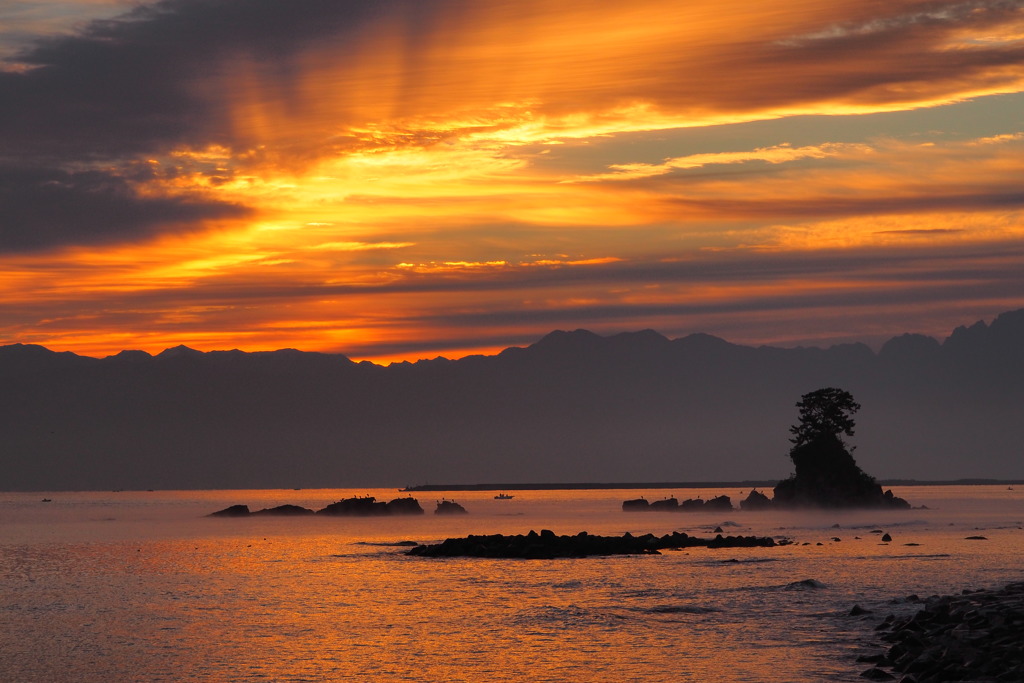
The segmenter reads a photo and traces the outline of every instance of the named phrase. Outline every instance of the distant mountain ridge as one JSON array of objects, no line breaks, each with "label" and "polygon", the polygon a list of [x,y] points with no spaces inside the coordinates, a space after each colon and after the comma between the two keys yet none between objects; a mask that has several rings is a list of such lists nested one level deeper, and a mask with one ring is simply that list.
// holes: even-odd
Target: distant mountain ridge
[{"label": "distant mountain ridge", "polygon": [[133,350],[98,359],[21,344],[0,346],[0,456],[5,464],[0,489],[27,490],[159,488],[327,487],[506,481],[722,481],[779,479],[789,474],[787,427],[795,421],[794,404],[803,393],[825,386],[845,387],[863,405],[854,442],[858,462],[877,477],[910,479],[1017,478],[1024,476],[1024,313],[1023,309],[955,329],[945,341],[910,333],[889,339],[877,352],[863,344],[788,349],[737,345],[704,333],[671,340],[650,329],[604,337],[585,330],[554,331],[528,347],[513,347],[493,356],[424,360],[385,367],[330,354],[285,349],[271,352],[197,351],[181,345],[155,355]]}]

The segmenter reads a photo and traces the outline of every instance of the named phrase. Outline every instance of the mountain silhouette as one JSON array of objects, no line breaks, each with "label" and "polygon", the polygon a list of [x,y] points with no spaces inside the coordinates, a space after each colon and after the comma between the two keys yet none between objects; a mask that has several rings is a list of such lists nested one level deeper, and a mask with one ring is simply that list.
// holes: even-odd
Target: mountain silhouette
[{"label": "mountain silhouette", "polygon": [[181,345],[156,355],[131,350],[100,359],[21,344],[0,347],[0,490],[394,486],[439,483],[574,481],[690,481],[777,480],[790,475],[788,428],[796,419],[795,403],[802,394],[825,386],[844,387],[862,404],[854,443],[858,463],[880,479],[1022,478],[1024,437],[1024,309],[956,329],[943,341],[916,334],[899,335],[874,351],[861,343],[819,348],[749,347],[701,333],[671,340],[650,329],[604,337],[585,330],[552,332],[531,346],[457,360],[437,359],[381,367],[341,355],[285,350],[271,352],[197,351]]}]

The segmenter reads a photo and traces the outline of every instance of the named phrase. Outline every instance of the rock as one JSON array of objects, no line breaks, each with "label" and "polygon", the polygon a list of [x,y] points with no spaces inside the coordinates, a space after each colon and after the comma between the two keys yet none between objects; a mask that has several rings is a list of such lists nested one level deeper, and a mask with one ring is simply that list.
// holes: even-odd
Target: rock
[{"label": "rock", "polygon": [[773,503],[775,507],[792,508],[812,507],[833,508],[881,508],[910,509],[910,503],[897,497],[889,490],[883,492],[878,482],[859,467],[843,441],[837,434],[824,432],[793,446],[789,454],[795,466],[795,474],[775,485]]},{"label": "rock", "polygon": [[467,514],[467,510],[461,505],[456,502],[443,499],[436,503],[435,514],[447,515],[448,514]]},{"label": "rock", "polygon": [[208,516],[219,517],[233,517],[248,516],[251,514],[248,506],[246,505],[236,504],[229,507],[209,514]]},{"label": "rock", "polygon": [[958,596],[933,596],[924,601],[924,607],[911,617],[897,618],[891,615],[876,627],[884,641],[892,643],[886,655],[894,670],[905,674],[922,683],[933,681],[1001,680],[1024,681],[1024,659],[1021,655],[1021,644],[1024,640],[1024,583],[1015,583],[996,591],[966,591]]},{"label": "rock", "polygon": [[332,516],[377,516],[386,514],[386,503],[376,501],[374,496],[359,496],[340,500],[328,505],[317,511],[317,514]]},{"label": "rock", "polygon": [[888,543],[892,541],[892,538],[890,534],[886,533],[881,537],[880,541]]},{"label": "rock", "polygon": [[730,497],[724,494],[706,501],[699,498],[684,500],[681,504],[674,496],[649,503],[644,497],[623,501],[622,506],[622,511],[684,511],[684,512],[705,510],[710,511],[731,511],[733,508]]},{"label": "rock", "polygon": [[874,681],[884,681],[895,680],[896,677],[883,670],[876,667],[864,671],[859,675],[862,677]]},{"label": "rock", "polygon": [[388,514],[395,515],[405,514],[412,515],[418,515],[426,513],[415,498],[409,497],[397,498],[390,501],[387,504],[386,510]]},{"label": "rock", "polygon": [[636,536],[627,533],[619,537],[596,536],[583,531],[573,536],[556,535],[552,530],[542,530],[540,534],[532,530],[527,535],[507,536],[501,534],[486,536],[469,536],[465,538],[450,538],[439,544],[416,546],[408,551],[409,555],[428,557],[454,557],[463,556],[497,558],[547,559],[603,555],[640,554],[657,554],[662,550],[702,547],[712,548],[771,547],[776,545],[773,539],[765,537],[717,536],[711,539],[704,539],[677,532],[659,537],[652,534]]},{"label": "rock", "polygon": [[424,514],[423,510],[416,499],[410,497],[395,499],[389,502],[377,501],[372,495],[345,499],[333,503],[318,511],[317,514],[332,516],[376,516],[395,515]]},{"label": "rock", "polygon": [[753,488],[745,500],[740,502],[740,508],[743,510],[763,510],[772,507],[772,500],[762,493]]},{"label": "rock", "polygon": [[252,513],[254,515],[277,516],[295,516],[314,515],[316,511],[295,505],[285,504],[275,507],[262,509]]},{"label": "rock", "polygon": [[855,604],[849,613],[850,616],[859,616],[872,613],[872,611]]},{"label": "rock", "polygon": [[733,508],[730,497],[726,495],[721,495],[711,499],[705,503],[705,509],[712,510],[731,511]]}]

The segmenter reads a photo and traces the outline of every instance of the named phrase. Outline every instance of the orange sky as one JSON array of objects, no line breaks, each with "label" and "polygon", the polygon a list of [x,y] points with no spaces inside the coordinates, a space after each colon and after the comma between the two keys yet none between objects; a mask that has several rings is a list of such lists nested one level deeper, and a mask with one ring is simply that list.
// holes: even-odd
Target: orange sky
[{"label": "orange sky", "polygon": [[17,103],[1,119],[0,190],[0,343],[33,343],[99,357],[129,348],[155,352],[181,343],[202,350],[295,348],[336,352],[377,361],[463,355],[530,343],[552,329],[588,328],[602,333],[651,328],[673,337],[702,330],[742,343],[803,344],[882,339],[908,330],[944,336],[956,326],[1024,305],[1024,11],[1017,3],[892,1],[632,2],[278,2],[170,2],[126,15],[120,2],[13,3],[0,31],[0,100]]}]

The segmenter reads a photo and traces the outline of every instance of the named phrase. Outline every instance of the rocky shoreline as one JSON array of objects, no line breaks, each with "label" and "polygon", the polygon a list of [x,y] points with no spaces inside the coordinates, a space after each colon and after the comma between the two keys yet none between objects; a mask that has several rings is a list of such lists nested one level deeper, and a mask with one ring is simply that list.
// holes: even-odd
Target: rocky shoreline
[{"label": "rocky shoreline", "polygon": [[[922,603],[922,609],[908,617],[887,616],[876,628],[882,641],[887,644],[884,652],[859,657],[857,661],[875,664],[860,675],[869,680],[897,680],[903,683],[934,683],[950,681],[1024,681],[1024,582],[1010,584],[999,590],[966,591],[955,596],[933,596],[923,600],[913,595],[905,600]],[[856,606],[851,614],[864,614]]]},{"label": "rocky shoreline", "polygon": [[661,550],[675,550],[697,547],[720,548],[755,547],[770,547],[786,544],[767,537],[717,535],[713,538],[701,538],[678,532],[658,537],[652,534],[636,536],[627,533],[622,536],[604,536],[592,535],[584,531],[572,536],[556,534],[548,529],[538,533],[532,530],[526,535],[473,535],[463,538],[450,538],[439,544],[415,546],[406,554],[423,557],[471,557],[536,559],[579,558],[596,555],[659,554]]}]

